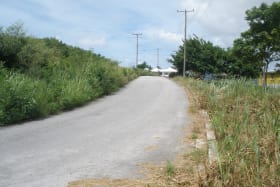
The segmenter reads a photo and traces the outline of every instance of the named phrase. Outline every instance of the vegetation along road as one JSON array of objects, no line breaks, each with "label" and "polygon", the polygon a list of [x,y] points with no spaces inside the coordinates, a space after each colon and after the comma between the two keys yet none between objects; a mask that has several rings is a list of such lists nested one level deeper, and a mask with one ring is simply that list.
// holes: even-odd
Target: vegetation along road
[{"label": "vegetation along road", "polygon": [[65,186],[67,182],[82,178],[87,178],[108,176],[113,178],[126,177],[134,177],[139,175],[137,165],[146,162],[152,162],[165,161],[174,157],[180,146],[181,129],[187,124],[187,117],[185,113],[187,105],[184,90],[168,79],[157,77],[140,77],[129,84],[123,89],[113,95],[102,98],[84,107],[42,120],[28,122],[23,125],[17,125],[0,128],[0,186],[27,187],[37,186],[46,187]]}]

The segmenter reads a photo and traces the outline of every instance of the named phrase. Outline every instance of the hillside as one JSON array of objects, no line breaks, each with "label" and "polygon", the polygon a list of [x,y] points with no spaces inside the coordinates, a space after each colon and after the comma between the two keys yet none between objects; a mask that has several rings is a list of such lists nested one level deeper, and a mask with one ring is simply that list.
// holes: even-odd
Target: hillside
[{"label": "hillside", "polygon": [[22,25],[15,24],[5,29],[0,29],[0,96],[0,124],[8,124],[21,122],[27,120],[45,117],[51,114],[57,113],[64,110],[68,110],[104,95],[110,94],[126,84],[131,80],[138,76],[140,70],[135,70],[118,66],[118,63],[92,52],[68,45],[54,38],[45,38],[41,39],[33,37],[27,36],[23,30]]}]

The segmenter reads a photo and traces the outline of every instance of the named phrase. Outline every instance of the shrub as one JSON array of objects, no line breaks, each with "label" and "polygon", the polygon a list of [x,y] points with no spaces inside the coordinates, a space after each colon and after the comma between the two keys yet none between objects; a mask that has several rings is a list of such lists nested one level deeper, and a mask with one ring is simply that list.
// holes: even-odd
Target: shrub
[{"label": "shrub", "polygon": [[13,123],[37,117],[40,115],[40,111],[37,110],[37,103],[35,98],[36,90],[37,85],[38,87],[38,82],[34,82],[34,81],[22,75],[17,74],[13,74],[7,79],[1,79],[1,85],[0,93],[1,97],[0,104],[0,112],[1,110],[0,121],[3,123]]}]

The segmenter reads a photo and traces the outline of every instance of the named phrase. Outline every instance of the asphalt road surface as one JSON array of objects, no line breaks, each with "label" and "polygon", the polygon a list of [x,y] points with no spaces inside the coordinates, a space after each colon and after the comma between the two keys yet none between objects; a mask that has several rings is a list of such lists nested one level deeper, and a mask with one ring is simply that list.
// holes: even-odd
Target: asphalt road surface
[{"label": "asphalt road surface", "polygon": [[68,182],[79,179],[101,177],[107,176],[112,178],[135,177],[140,176],[138,164],[149,162],[156,162],[172,160],[179,149],[183,131],[182,130],[187,123],[186,108],[188,104],[183,89],[168,79],[159,77],[140,77],[112,95],[102,98],[83,107],[45,119],[7,127],[0,128],[0,187],[53,187],[66,186]]}]

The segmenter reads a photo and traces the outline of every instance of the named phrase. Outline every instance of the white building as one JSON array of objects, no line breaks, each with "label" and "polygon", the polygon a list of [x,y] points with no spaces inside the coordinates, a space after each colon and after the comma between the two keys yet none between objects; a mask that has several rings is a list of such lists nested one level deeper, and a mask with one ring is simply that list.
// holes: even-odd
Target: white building
[{"label": "white building", "polygon": [[177,70],[170,67],[166,69],[165,69],[154,68],[150,71],[153,72],[161,74],[159,75],[165,77],[170,77],[168,76],[172,73],[177,73],[178,71]]}]

